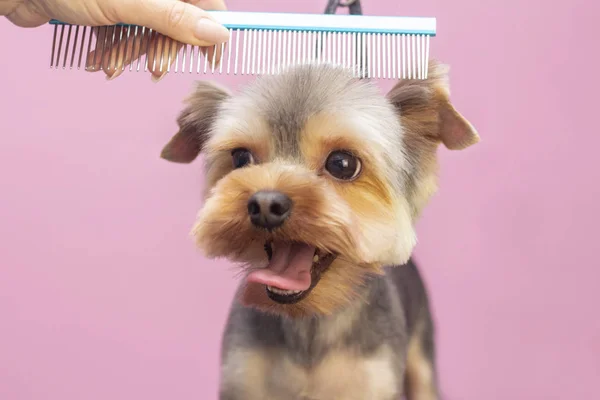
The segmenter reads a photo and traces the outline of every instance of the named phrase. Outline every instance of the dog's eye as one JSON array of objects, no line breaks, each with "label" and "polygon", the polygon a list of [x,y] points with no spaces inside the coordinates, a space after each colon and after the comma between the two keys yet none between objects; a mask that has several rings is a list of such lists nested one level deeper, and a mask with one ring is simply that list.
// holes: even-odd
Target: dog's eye
[{"label": "dog's eye", "polygon": [[233,168],[236,169],[241,168],[249,164],[252,164],[254,161],[253,157],[249,150],[245,149],[236,149],[232,151]]},{"label": "dog's eye", "polygon": [[325,169],[335,178],[342,180],[351,180],[356,178],[360,174],[362,167],[361,161],[359,159],[348,152],[344,151],[333,151],[328,157],[325,164]]}]

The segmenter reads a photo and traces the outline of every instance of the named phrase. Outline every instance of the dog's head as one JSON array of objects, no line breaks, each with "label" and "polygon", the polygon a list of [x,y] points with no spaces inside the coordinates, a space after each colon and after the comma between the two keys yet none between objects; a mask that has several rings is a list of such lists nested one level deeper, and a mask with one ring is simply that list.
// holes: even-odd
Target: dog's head
[{"label": "dog's head", "polygon": [[173,162],[192,162],[201,152],[205,155],[207,188],[204,203],[193,229],[196,242],[208,257],[224,257],[243,266],[246,284],[241,292],[242,302],[266,311],[295,316],[330,313],[352,300],[367,275],[382,273],[382,266],[403,264],[408,260],[416,242],[414,223],[422,208],[436,189],[436,149],[441,142],[449,149],[463,149],[479,141],[476,131],[450,104],[445,66],[431,62],[428,80],[402,80],[384,97],[372,83],[354,78],[346,69],[324,66],[303,66],[293,68],[281,74],[257,79],[239,95],[233,96],[223,89],[206,82],[199,83],[178,120],[180,130],[163,149],[162,157]]}]

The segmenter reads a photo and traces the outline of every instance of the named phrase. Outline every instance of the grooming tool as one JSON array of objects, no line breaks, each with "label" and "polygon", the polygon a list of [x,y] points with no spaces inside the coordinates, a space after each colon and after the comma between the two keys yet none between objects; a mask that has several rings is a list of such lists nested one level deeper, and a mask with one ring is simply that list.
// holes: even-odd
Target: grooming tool
[{"label": "grooming tool", "polygon": [[[206,49],[184,44],[164,36],[153,30],[144,27],[122,24],[98,27],[77,26],[54,20],[50,21],[54,28],[50,66],[54,69],[121,70],[136,71],[147,70],[183,73],[261,75],[278,73],[290,65],[313,63],[328,63],[351,69],[356,77],[390,79],[427,79],[430,39],[436,35],[436,18],[321,14],[267,13],[250,12],[210,11],[211,16],[231,31],[229,42],[211,47],[210,52],[221,55],[219,63],[201,55]],[[133,60],[127,67],[128,60]]]}]

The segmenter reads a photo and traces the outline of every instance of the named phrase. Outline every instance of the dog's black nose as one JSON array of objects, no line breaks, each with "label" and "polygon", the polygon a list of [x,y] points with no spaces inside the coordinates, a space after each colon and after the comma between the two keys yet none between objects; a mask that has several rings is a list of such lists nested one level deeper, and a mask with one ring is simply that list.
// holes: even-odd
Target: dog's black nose
[{"label": "dog's black nose", "polygon": [[291,199],[286,195],[277,191],[258,191],[248,200],[248,212],[252,223],[259,228],[273,229],[281,226],[290,214],[292,203]]}]

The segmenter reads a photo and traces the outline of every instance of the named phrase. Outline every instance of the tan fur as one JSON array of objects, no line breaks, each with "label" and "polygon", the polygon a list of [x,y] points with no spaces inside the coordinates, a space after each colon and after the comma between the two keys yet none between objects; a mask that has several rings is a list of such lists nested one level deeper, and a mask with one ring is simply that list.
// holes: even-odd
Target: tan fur
[{"label": "tan fur", "polygon": [[[239,396],[245,400],[270,400],[293,399],[328,400],[395,400],[399,394],[397,378],[391,371],[392,359],[388,348],[381,346],[372,356],[360,356],[349,350],[332,350],[327,357],[311,369],[302,368],[294,363],[286,354],[268,350],[235,350],[230,353],[228,361],[223,367],[223,376],[234,377],[237,382],[243,382],[238,388]],[[221,385],[227,386],[226,379]]]},{"label": "tan fur", "polygon": [[438,398],[435,389],[435,380],[433,367],[425,355],[421,344],[423,339],[422,336],[422,326],[419,322],[409,342],[406,365],[406,383],[405,388],[408,399],[413,400],[435,400]]}]

